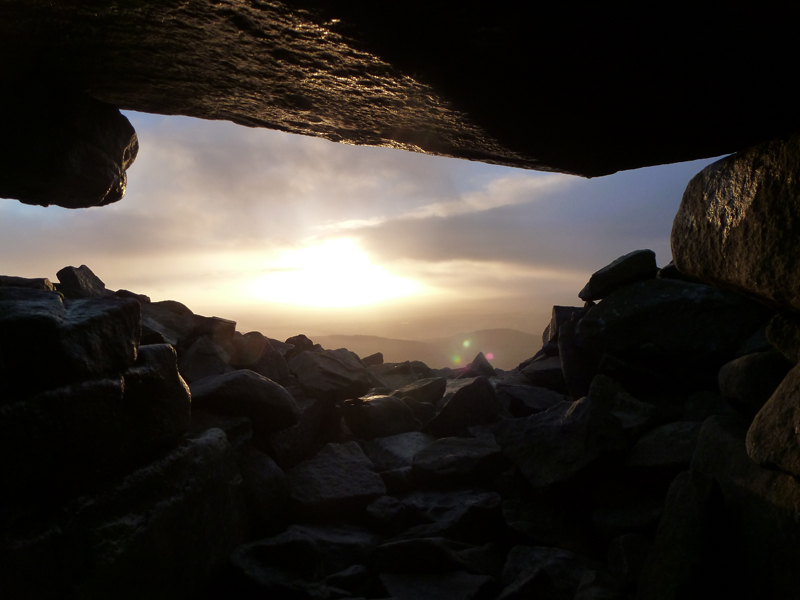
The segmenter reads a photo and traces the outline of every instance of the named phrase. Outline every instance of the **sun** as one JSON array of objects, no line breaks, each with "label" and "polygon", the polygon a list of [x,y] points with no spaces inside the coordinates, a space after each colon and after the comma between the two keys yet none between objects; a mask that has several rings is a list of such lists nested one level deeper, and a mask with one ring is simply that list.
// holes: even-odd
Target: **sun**
[{"label": "sun", "polygon": [[268,268],[268,272],[255,280],[252,285],[252,295],[261,301],[324,308],[342,308],[364,306],[422,293],[422,286],[413,280],[394,275],[382,267],[371,263],[367,254],[350,237],[327,241],[297,250],[286,251]]}]

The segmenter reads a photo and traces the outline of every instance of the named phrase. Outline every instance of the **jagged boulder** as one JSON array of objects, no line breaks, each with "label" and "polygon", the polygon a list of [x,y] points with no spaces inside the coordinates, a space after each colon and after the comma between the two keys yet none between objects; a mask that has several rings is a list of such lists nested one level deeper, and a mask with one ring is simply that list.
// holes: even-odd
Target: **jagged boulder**
[{"label": "jagged boulder", "polygon": [[655,253],[651,250],[637,250],[621,257],[591,275],[589,281],[578,295],[583,301],[592,301],[601,299],[619,287],[631,283],[656,277],[658,270],[655,258]]},{"label": "jagged boulder", "polygon": [[365,366],[355,355],[344,349],[339,350],[309,351],[303,351],[293,355],[289,359],[289,367],[307,394],[312,397],[316,398],[336,401],[361,397],[372,387],[373,381],[366,370]]}]

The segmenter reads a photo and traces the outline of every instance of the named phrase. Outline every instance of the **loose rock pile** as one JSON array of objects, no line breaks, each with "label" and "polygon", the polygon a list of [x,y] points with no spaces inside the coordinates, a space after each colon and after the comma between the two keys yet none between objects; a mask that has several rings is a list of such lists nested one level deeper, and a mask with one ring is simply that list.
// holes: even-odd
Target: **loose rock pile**
[{"label": "loose rock pile", "polygon": [[347,349],[325,350],[302,335],[282,343],[254,332],[241,335],[230,320],[196,315],[177,301],[156,302],[124,290],[111,293],[87,267],[63,269],[55,286],[45,279],[0,278],[0,446],[3,482],[1,582],[14,598],[187,598],[212,597],[458,599],[503,598],[683,598],[773,586],[770,597],[789,598],[798,578],[789,566],[800,551],[795,507],[800,499],[796,447],[788,445],[797,420],[794,322],[734,293],[677,278],[674,267],[657,270],[652,252],[639,250],[597,273],[581,294],[593,298],[581,307],[555,307],[539,352],[510,372],[494,369],[481,353],[463,369],[433,369],[419,362],[368,365]]}]

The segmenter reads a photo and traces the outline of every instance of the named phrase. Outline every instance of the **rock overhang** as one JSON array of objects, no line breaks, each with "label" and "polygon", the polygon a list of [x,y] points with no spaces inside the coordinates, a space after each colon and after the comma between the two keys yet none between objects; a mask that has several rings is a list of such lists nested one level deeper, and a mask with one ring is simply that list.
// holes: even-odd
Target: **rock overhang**
[{"label": "rock overhang", "polygon": [[[360,0],[276,2],[233,0],[52,2],[7,0],[0,7],[0,65],[8,98],[35,83],[55,98],[66,87],[121,109],[229,120],[246,126],[270,128],[354,144],[384,146],[524,168],[563,172],[592,177],[627,169],[724,154],[797,129],[800,121],[795,109],[800,96],[786,70],[797,54],[790,35],[781,34],[788,21],[763,10],[695,10],[691,15],[652,8],[635,11],[523,5],[504,1],[470,8],[457,2],[380,4]],[[74,203],[95,206],[108,200],[104,198]]]}]

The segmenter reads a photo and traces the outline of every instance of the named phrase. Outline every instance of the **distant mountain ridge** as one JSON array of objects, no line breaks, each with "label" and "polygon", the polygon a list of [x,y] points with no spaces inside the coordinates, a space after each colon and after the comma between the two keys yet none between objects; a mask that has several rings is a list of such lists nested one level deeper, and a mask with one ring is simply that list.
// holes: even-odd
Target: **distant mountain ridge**
[{"label": "distant mountain ridge", "polygon": [[403,362],[407,360],[419,360],[434,368],[465,366],[481,351],[485,354],[493,366],[506,370],[514,368],[521,362],[535,354],[542,344],[541,336],[512,329],[498,328],[456,334],[448,337],[422,341],[404,340],[364,335],[344,335],[312,336],[313,341],[329,349],[344,347],[363,357],[379,352],[383,354],[385,362]]}]

